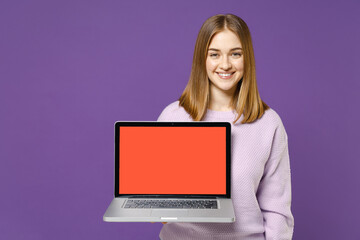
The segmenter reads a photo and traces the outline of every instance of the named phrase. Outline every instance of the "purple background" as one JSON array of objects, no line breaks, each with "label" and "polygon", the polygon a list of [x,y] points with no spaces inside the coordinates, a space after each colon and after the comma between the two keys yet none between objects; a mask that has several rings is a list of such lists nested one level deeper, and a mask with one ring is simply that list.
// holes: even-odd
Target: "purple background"
[{"label": "purple background", "polygon": [[295,219],[294,239],[360,239],[359,214],[360,191],[358,173],[360,165],[358,114],[359,70],[359,3],[354,1],[197,1],[192,3],[183,1],[13,1],[1,0],[0,5],[0,186],[0,239],[157,239],[162,223],[104,223],[101,218],[113,196],[113,123],[117,120],[156,120],[163,108],[178,98],[188,81],[195,41],[201,25],[208,17],[220,13],[233,13],[243,18],[248,24],[252,34],[256,58],[258,83],[262,98],[280,114],[288,134],[292,173],[293,201],[292,208]]}]

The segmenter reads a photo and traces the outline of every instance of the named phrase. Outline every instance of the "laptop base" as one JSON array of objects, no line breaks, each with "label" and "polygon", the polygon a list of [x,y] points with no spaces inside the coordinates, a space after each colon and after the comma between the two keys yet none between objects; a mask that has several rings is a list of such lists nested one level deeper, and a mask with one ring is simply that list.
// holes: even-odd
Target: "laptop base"
[{"label": "laptop base", "polygon": [[106,211],[103,217],[103,221],[108,222],[203,222],[226,223],[230,223],[235,221],[235,216],[231,199],[217,199],[218,203],[218,209],[143,209],[145,208],[131,209],[123,208],[125,203],[128,198],[122,198],[118,197],[113,199],[110,205]]}]

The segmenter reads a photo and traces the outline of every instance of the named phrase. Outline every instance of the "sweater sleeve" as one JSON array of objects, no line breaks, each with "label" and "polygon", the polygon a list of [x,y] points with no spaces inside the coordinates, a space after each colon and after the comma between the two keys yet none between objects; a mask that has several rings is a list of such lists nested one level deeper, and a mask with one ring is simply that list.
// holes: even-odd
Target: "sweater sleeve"
[{"label": "sweater sleeve", "polygon": [[176,122],[185,121],[187,122],[192,120],[191,116],[187,113],[186,112],[183,108],[179,106],[179,101],[175,101],[167,106],[165,108],[161,113],[158,118],[157,121],[161,122],[170,121]]},{"label": "sweater sleeve", "polygon": [[167,114],[168,110],[166,107],[161,113],[158,118],[157,121],[160,122],[167,121],[168,117],[168,112]]},{"label": "sweater sleeve", "polygon": [[292,239],[294,223],[294,219],[291,210],[291,183],[290,166],[288,148],[288,141],[286,131],[280,119],[280,122],[275,130],[269,158],[265,165],[263,176],[259,184],[259,187],[257,192],[257,196],[260,208],[263,214],[266,240],[288,240]]}]

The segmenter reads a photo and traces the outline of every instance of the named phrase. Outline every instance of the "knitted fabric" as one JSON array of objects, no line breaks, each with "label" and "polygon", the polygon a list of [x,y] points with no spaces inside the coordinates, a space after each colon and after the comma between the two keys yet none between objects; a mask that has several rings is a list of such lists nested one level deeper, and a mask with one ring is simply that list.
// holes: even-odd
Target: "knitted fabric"
[{"label": "knitted fabric", "polygon": [[[234,239],[241,240],[288,240],[292,238],[294,221],[291,211],[291,182],[287,135],[281,119],[273,109],[268,109],[261,118],[252,123],[241,124],[242,117],[233,125],[237,113],[233,111],[224,112],[208,110],[203,121],[216,122],[228,122],[232,123],[231,136],[231,168],[231,195],[234,207],[236,219],[235,223],[168,223],[164,225],[159,235],[162,240],[183,240],[190,239],[199,240],[222,239],[230,240]],[[165,108],[159,117],[157,121],[189,122],[193,121],[189,114],[176,101]]]}]

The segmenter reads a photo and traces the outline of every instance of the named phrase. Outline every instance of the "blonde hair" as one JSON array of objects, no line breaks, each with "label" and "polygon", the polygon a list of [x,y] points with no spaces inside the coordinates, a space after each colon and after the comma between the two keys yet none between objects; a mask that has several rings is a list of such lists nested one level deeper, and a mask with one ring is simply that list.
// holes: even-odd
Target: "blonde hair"
[{"label": "blonde hair", "polygon": [[243,77],[238,84],[231,103],[232,108],[238,113],[236,118],[233,123],[235,124],[243,113],[244,117],[241,123],[250,123],[260,118],[269,107],[261,100],[258,90],[256,80],[255,61],[250,32],[245,22],[240,18],[230,13],[225,15],[216,15],[211,17],[205,21],[200,30],[196,41],[191,72],[187,86],[179,99],[179,105],[183,107],[190,115],[194,121],[201,121],[204,117],[209,106],[210,90],[210,85],[206,70],[206,61],[208,49],[210,43],[215,34],[227,29],[235,33],[238,37],[242,45],[244,61],[244,72]]}]

